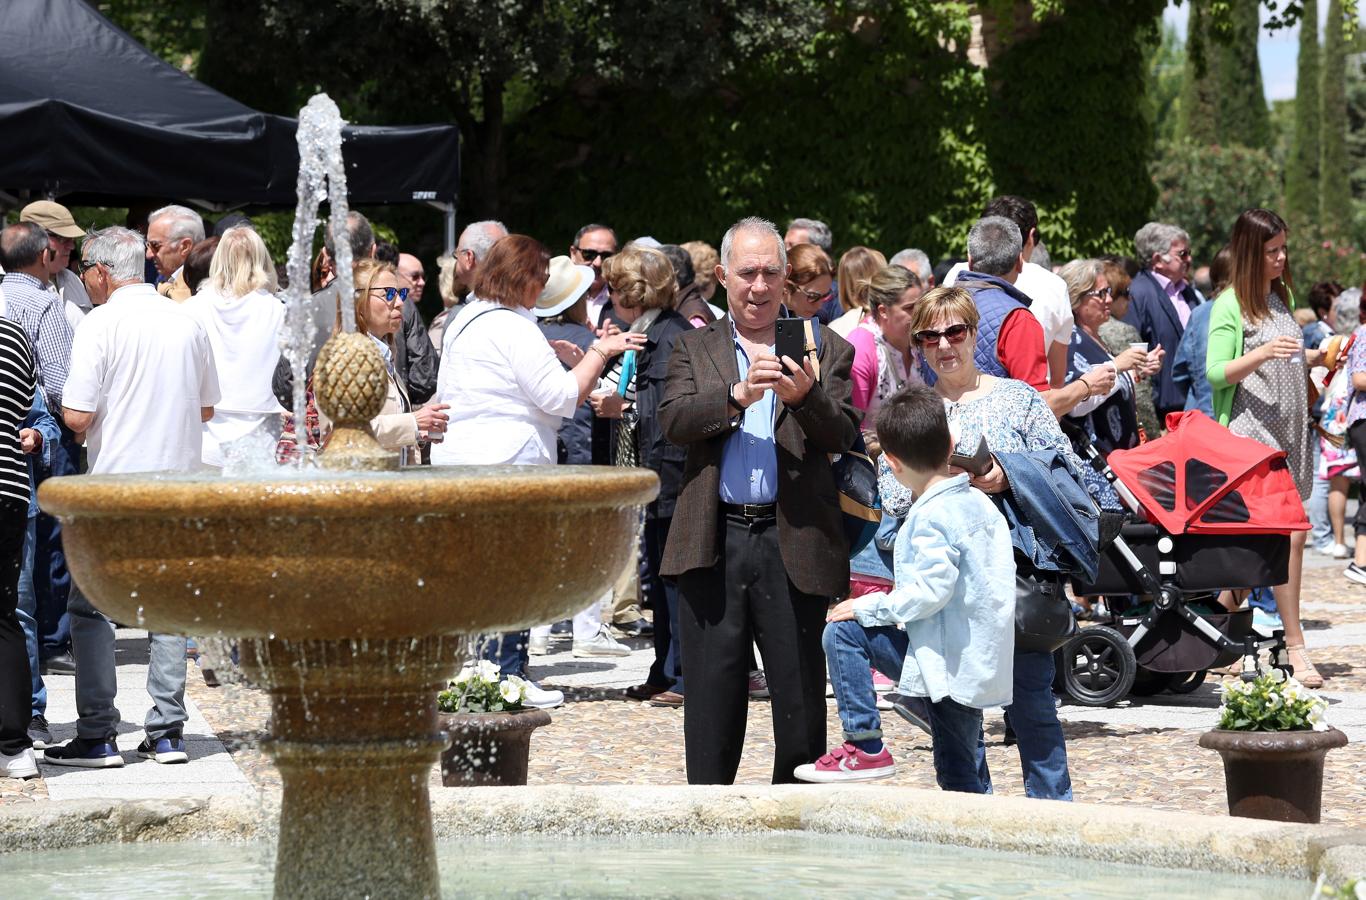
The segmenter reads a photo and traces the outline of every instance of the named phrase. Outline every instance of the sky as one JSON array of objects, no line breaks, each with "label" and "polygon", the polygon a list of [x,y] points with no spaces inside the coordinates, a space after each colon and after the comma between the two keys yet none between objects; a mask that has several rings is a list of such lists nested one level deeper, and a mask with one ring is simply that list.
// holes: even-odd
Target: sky
[{"label": "sky", "polygon": [[[1298,52],[1299,26],[1269,32],[1261,29],[1258,50],[1265,94],[1268,101],[1294,98],[1296,91],[1296,68]],[[1183,41],[1186,36],[1189,2],[1178,6],[1168,5],[1163,14],[1164,22],[1174,25]],[[1319,2],[1320,34],[1327,11],[1327,2]],[[1262,6],[1263,21],[1267,16],[1267,10]]]}]

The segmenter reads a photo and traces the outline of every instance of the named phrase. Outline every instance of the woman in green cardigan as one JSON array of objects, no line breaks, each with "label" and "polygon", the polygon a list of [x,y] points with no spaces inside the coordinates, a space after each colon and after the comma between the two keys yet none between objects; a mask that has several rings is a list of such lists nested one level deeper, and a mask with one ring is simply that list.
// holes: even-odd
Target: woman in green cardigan
[{"label": "woman in green cardigan", "polygon": [[[1232,230],[1230,286],[1217,297],[1211,310],[1206,374],[1212,388],[1215,418],[1234,433],[1282,450],[1303,502],[1313,489],[1307,390],[1307,368],[1317,364],[1322,351],[1303,348],[1302,333],[1291,314],[1294,304],[1286,247],[1287,225],[1276,213],[1265,209],[1249,209],[1239,217]],[[1307,655],[1299,617],[1301,574],[1307,531],[1292,532],[1288,583],[1273,588],[1287,646],[1296,677],[1309,688],[1323,684]]]}]

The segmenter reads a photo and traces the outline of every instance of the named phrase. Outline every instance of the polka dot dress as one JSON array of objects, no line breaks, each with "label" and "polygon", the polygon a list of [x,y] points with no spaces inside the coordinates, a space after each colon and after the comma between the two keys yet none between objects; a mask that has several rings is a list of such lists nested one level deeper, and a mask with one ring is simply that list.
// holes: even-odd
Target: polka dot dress
[{"label": "polka dot dress", "polygon": [[[1302,500],[1307,500],[1312,490],[1312,456],[1310,451],[1306,368],[1302,352],[1296,358],[1267,360],[1241,382],[1234,394],[1229,429],[1236,434],[1253,439],[1286,452],[1288,466]],[[1301,342],[1303,333],[1282,301],[1274,292],[1268,295],[1269,315],[1256,325],[1244,319],[1243,354],[1251,352],[1280,336],[1286,336]]]}]

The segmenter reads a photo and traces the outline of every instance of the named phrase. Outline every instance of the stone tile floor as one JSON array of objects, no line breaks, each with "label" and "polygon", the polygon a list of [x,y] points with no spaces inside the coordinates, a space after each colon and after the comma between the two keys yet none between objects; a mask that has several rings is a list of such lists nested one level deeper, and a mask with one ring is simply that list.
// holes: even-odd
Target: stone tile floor
[{"label": "stone tile floor", "polygon": [[[1222,772],[1218,756],[1195,745],[1199,733],[1212,725],[1218,700],[1211,682],[1189,695],[1134,698],[1106,710],[1066,703],[1061,707],[1076,798],[1080,801],[1217,814],[1225,813]],[[532,740],[531,783],[683,783],[683,713],[626,700],[621,690],[642,680],[653,656],[648,641],[635,641],[632,656],[615,660],[573,660],[566,640],[551,655],[533,658],[533,677],[565,690],[570,700]],[[0,779],[0,804],[83,796],[199,796],[248,790],[279,791],[278,773],[258,747],[269,725],[265,694],[242,684],[210,689],[192,673],[188,690],[192,719],[187,735],[198,746],[189,765],[166,767],[125,754],[129,765],[114,771],[60,770],[44,765],[42,778],[23,782]],[[1323,692],[1332,705],[1330,718],[1353,742],[1327,756],[1324,823],[1366,826],[1366,590],[1341,578],[1341,565],[1310,554],[1305,586],[1304,622],[1314,660],[1328,680]],[[891,715],[885,723],[888,744],[899,765],[892,783],[933,788],[928,739]],[[130,750],[143,735],[136,725],[146,701],[134,632],[124,633],[120,663],[120,702],[131,722],[119,743]],[[771,776],[771,716],[768,702],[751,702],[748,740],[737,781],[764,784]],[[1022,795],[1016,752],[1002,744],[1000,713],[988,713],[988,757],[999,794]],[[58,738],[71,731],[72,710],[52,718]],[[828,733],[833,742],[840,732],[833,700],[829,703]],[[434,769],[433,791],[442,790]]]}]

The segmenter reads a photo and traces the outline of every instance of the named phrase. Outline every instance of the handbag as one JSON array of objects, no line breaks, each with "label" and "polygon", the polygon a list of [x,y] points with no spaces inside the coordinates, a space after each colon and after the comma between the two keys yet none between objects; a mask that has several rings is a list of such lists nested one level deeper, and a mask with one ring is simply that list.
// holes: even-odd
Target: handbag
[{"label": "handbag", "polygon": [[1017,556],[1016,584],[1014,616],[1015,622],[1015,652],[1053,652],[1077,633],[1077,626],[1070,602],[1064,588],[1064,578],[1058,573],[1042,572],[1027,564],[1022,564]]},{"label": "handbag", "polygon": [[615,449],[613,464],[620,467],[635,467],[639,465],[638,439],[639,415],[633,408],[624,409],[621,417],[615,424]]},{"label": "handbag", "polygon": [[857,432],[855,442],[847,452],[830,455],[830,464],[839,498],[844,530],[851,556],[860,552],[872,541],[882,521],[882,514],[876,466],[868,455],[862,434]]}]

